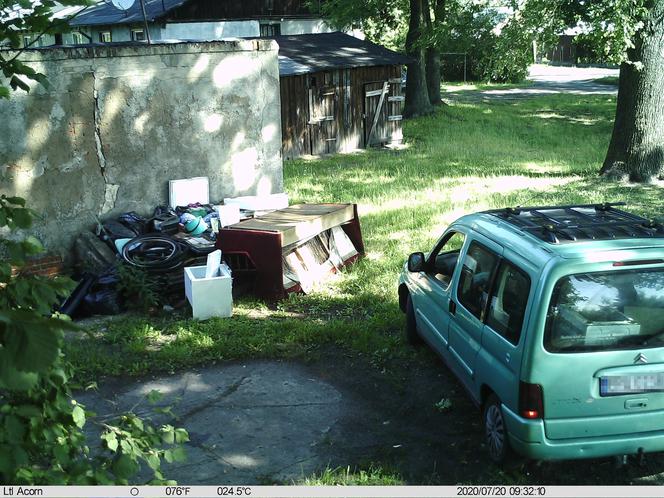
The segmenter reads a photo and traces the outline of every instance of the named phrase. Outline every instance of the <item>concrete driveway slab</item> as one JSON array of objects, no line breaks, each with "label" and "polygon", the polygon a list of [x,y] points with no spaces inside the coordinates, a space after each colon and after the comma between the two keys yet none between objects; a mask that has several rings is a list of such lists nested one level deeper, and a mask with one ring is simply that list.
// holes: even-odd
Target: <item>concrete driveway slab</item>
[{"label": "concrete driveway slab", "polygon": [[165,466],[165,475],[180,482],[201,484],[218,483],[259,482],[263,479],[281,480],[309,474],[326,463],[314,448],[330,427],[338,421],[345,401],[341,393],[331,385],[313,376],[301,366],[276,362],[253,362],[249,364],[234,364],[192,372],[188,372],[122,386],[114,382],[105,386],[97,393],[83,393],[76,398],[97,414],[97,419],[107,419],[118,413],[132,409],[143,418],[151,415],[151,409],[144,397],[155,389],[164,395],[158,406],[172,406],[177,419],[173,423],[186,428],[190,434],[191,442],[187,445],[188,459],[184,464]]}]

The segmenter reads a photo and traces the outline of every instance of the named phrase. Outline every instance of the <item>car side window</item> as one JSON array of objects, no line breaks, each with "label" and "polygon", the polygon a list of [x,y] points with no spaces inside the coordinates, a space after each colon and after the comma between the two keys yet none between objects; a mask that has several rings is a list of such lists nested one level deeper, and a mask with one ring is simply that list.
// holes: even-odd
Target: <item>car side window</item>
[{"label": "car side window", "polygon": [[460,232],[450,232],[445,238],[442,244],[432,256],[430,260],[430,269],[429,273],[442,285],[446,288],[450,284],[454,271],[456,267],[461,249],[465,240],[465,235]]},{"label": "car side window", "polygon": [[467,253],[464,259],[458,286],[457,295],[460,303],[477,318],[483,320],[482,314],[486,307],[491,277],[498,261],[498,256],[494,253],[477,242],[473,241],[470,245]]},{"label": "car side window", "polygon": [[487,320],[487,325],[514,345],[518,344],[522,329],[526,307],[530,290],[531,282],[528,275],[508,261],[502,261],[493,288]]}]

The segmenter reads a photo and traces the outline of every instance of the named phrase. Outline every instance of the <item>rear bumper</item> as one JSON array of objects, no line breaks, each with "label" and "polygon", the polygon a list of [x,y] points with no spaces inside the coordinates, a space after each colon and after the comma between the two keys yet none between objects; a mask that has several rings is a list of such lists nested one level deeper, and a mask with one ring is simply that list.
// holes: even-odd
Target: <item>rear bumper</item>
[{"label": "rear bumper", "polygon": [[642,433],[601,437],[567,439],[563,440],[551,440],[546,437],[543,420],[530,420],[522,418],[503,405],[503,412],[510,437],[511,446],[517,452],[526,457],[538,460],[557,460],[591,458],[597,458],[617,455],[636,454],[640,450],[647,453],[664,451],[664,430]]}]

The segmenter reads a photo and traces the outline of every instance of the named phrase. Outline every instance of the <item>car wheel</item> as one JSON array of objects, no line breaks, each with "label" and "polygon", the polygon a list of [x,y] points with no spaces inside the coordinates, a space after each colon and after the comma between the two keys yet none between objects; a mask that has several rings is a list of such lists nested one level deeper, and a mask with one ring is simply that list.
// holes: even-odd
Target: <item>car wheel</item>
[{"label": "car wheel", "polygon": [[483,418],[485,434],[485,442],[491,460],[498,464],[504,464],[511,453],[507,429],[503,415],[500,400],[492,393],[488,398],[484,406],[483,413]]},{"label": "car wheel", "polygon": [[412,345],[418,345],[422,343],[422,339],[417,330],[414,308],[410,294],[409,293],[407,297],[406,310],[406,338],[408,343]]}]

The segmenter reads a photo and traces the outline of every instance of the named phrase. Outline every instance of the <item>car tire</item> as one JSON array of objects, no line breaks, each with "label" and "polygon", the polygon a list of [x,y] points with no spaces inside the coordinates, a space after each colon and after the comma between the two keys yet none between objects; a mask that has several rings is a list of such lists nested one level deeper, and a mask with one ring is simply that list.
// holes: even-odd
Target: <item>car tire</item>
[{"label": "car tire", "polygon": [[422,339],[417,330],[417,326],[416,322],[414,309],[410,293],[407,297],[406,310],[406,339],[408,343],[415,346],[423,343]]},{"label": "car tire", "polygon": [[487,399],[484,405],[482,413],[483,418],[485,442],[490,459],[497,464],[504,464],[508,462],[513,454],[512,450],[510,446],[508,433],[503,414],[500,401],[495,394],[491,394]]}]

